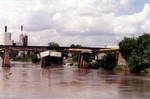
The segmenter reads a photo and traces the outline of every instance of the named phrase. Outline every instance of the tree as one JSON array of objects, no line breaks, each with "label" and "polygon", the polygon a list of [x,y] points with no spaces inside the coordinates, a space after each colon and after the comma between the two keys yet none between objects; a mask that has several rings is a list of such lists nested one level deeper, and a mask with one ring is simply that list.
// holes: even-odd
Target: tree
[{"label": "tree", "polygon": [[147,71],[145,70],[150,67],[150,56],[149,58],[150,54],[150,34],[144,34],[142,35],[135,39],[136,38],[126,38],[125,36],[124,40],[123,40],[119,43],[120,51],[122,54],[124,58],[125,58],[129,65],[130,70],[133,72],[139,73],[143,71]]},{"label": "tree", "polygon": [[144,54],[144,50],[148,49],[148,48],[150,45],[150,34],[144,34],[142,35],[137,38],[138,48],[138,52],[141,56],[142,55]]},{"label": "tree", "polygon": [[142,58],[135,52],[132,52],[132,53],[128,60],[129,64],[129,67],[132,72],[138,73],[142,71],[143,69],[144,71],[144,69],[141,63],[142,59],[141,61]]},{"label": "tree", "polygon": [[136,39],[135,38],[131,38],[125,37],[124,40],[123,39],[120,43],[119,41],[119,45],[120,51],[122,55],[125,59],[127,61],[129,58],[132,52],[132,51],[136,50],[138,44],[137,43]]},{"label": "tree", "polygon": [[59,47],[59,44],[54,42],[51,42],[47,44],[49,45],[47,46],[52,47]]},{"label": "tree", "polygon": [[76,44],[72,44],[69,46],[73,48],[78,47],[82,47],[82,46],[78,44],[74,45]]},{"label": "tree", "polygon": [[149,45],[150,47],[150,34],[148,34],[144,33],[144,34],[138,37],[137,39],[138,45],[143,47],[144,48],[148,47]]},{"label": "tree", "polygon": [[103,69],[108,70],[112,70],[116,67],[117,63],[117,61],[115,57],[115,54],[111,52],[107,52],[109,53],[106,53],[105,57],[104,55],[103,57],[100,61],[100,64]]},{"label": "tree", "polygon": [[106,70],[113,70],[117,65],[117,61],[115,57],[116,54],[111,52],[107,52],[106,55],[103,56],[102,59],[96,60],[96,63],[91,63],[89,68],[96,69],[100,68],[100,67]]}]

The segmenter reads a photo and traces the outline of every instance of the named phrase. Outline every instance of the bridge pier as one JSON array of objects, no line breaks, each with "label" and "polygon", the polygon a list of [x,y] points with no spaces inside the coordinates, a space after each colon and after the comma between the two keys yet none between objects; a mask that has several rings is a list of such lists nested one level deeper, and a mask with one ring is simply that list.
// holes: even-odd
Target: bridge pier
[{"label": "bridge pier", "polygon": [[78,62],[78,68],[83,68],[83,54],[80,54]]},{"label": "bridge pier", "polygon": [[91,53],[87,52],[82,52],[84,53],[80,53],[80,56],[78,62],[78,68],[88,68],[91,56]]},{"label": "bridge pier", "polygon": [[42,60],[41,66],[42,68],[46,68],[51,66],[51,63],[50,56],[45,56],[47,57],[43,57]]},{"label": "bridge pier", "polygon": [[115,56],[117,63],[118,66],[119,60],[119,51],[118,51],[114,54],[117,54]]},{"label": "bridge pier", "polygon": [[4,55],[2,65],[2,67],[10,67],[10,60],[9,49],[5,49],[4,51]]}]

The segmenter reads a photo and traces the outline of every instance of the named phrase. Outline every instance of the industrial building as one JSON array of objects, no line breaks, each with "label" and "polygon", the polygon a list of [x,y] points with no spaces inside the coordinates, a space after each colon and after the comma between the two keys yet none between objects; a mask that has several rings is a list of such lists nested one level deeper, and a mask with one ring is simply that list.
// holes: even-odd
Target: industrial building
[{"label": "industrial building", "polygon": [[19,43],[24,46],[28,46],[28,35],[27,34],[23,34],[23,26],[21,26],[21,34],[19,36]]},{"label": "industrial building", "polygon": [[7,32],[7,26],[5,26],[5,32],[3,34],[3,45],[12,45],[16,46],[14,45],[21,46],[28,46],[28,35],[23,33],[23,26],[21,26],[21,34],[19,36],[19,41],[18,42],[14,42],[14,40],[11,40],[11,32]]},{"label": "industrial building", "polygon": [[13,41],[11,39],[11,32],[7,32],[7,26],[5,26],[5,32],[3,34],[3,45],[12,45],[13,43]]},{"label": "industrial building", "polygon": [[28,46],[28,36],[25,34],[21,34],[19,37],[19,44],[24,46]]}]

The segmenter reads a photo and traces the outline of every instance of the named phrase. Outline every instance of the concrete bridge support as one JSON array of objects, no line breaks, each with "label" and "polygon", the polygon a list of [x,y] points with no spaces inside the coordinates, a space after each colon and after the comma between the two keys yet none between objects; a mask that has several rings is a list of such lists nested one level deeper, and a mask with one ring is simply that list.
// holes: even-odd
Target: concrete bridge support
[{"label": "concrete bridge support", "polygon": [[5,49],[4,52],[4,56],[3,60],[2,67],[10,67],[10,60],[9,49]]},{"label": "concrete bridge support", "polygon": [[116,59],[118,63],[119,56],[119,52],[116,52]]},{"label": "concrete bridge support", "polygon": [[41,67],[43,68],[47,68],[51,66],[51,63],[50,56],[45,56],[47,57],[43,57],[42,60]]},{"label": "concrete bridge support", "polygon": [[84,67],[83,64],[83,54],[80,54],[78,62],[78,68],[83,68]]},{"label": "concrete bridge support", "polygon": [[88,68],[89,64],[89,61],[92,56],[91,57],[91,53],[85,52],[81,53],[80,52],[80,56],[78,62],[78,68]]}]

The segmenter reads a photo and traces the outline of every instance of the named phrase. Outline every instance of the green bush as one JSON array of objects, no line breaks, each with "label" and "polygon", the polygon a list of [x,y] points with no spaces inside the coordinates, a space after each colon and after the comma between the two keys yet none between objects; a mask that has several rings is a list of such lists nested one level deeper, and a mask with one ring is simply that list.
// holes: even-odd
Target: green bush
[{"label": "green bush", "polygon": [[96,60],[96,63],[91,63],[89,67],[90,68],[95,69],[102,68],[106,70],[112,70],[116,67],[117,63],[116,59],[115,58],[115,54],[111,52],[110,52],[106,53],[106,54],[102,59],[98,60]]},{"label": "green bush", "polygon": [[100,64],[103,69],[108,70],[112,70],[116,67],[117,63],[116,59],[115,58],[115,54],[111,53],[113,52],[107,52],[109,53],[105,53],[107,54],[101,59]]},{"label": "green bush", "polygon": [[79,57],[78,56],[77,54],[73,54],[72,59],[72,61],[77,62]]},{"label": "green bush", "polygon": [[32,62],[35,63],[40,62],[40,59],[37,58],[36,54],[32,55],[31,59],[32,57]]},{"label": "green bush", "polygon": [[118,65],[114,68],[114,71],[125,71],[130,69],[126,66]]},{"label": "green bush", "polygon": [[101,66],[100,61],[102,60],[96,60],[96,62],[92,63],[94,62],[91,62],[88,68],[93,69],[99,69]]}]

